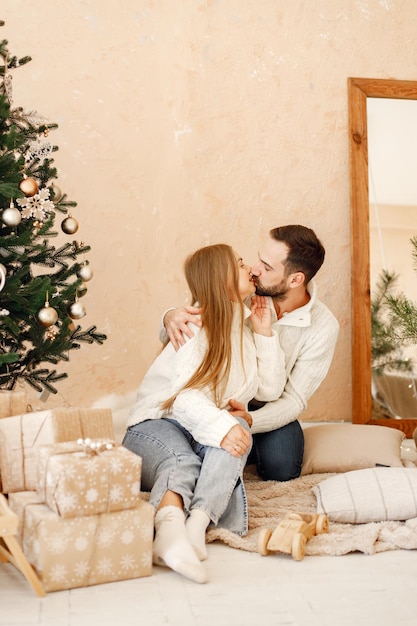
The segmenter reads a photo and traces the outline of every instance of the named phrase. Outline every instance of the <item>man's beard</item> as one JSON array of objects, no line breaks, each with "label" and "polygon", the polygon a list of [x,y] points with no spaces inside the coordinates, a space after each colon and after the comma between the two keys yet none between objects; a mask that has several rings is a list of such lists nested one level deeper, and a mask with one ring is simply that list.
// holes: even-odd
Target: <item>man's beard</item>
[{"label": "man's beard", "polygon": [[276,285],[266,288],[255,279],[256,293],[258,295],[271,297],[278,301],[282,301],[286,299],[289,290],[286,285],[286,280],[284,279]]}]

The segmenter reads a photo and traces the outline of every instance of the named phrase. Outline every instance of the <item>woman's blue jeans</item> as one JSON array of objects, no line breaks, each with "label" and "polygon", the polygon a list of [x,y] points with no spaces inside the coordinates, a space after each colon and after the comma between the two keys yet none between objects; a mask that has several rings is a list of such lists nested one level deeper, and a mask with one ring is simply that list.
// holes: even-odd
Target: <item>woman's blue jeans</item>
[{"label": "woman's blue jeans", "polygon": [[[172,419],[163,418],[141,422],[128,428],[122,444],[142,458],[142,489],[150,492],[150,501],[156,509],[165,493],[170,490],[182,496],[185,514],[195,507],[208,514],[212,524],[228,529],[240,535],[247,533],[247,502],[242,476],[249,452],[239,458],[235,458],[223,449],[201,445],[193,439],[189,432]],[[239,419],[240,424],[249,430],[246,420]]]}]

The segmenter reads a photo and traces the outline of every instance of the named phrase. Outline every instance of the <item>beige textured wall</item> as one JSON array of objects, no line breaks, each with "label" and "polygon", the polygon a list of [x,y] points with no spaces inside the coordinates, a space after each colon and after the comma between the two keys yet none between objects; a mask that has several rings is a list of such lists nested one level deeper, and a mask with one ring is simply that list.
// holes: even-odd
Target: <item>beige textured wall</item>
[{"label": "beige textured wall", "polygon": [[256,259],[259,235],[277,224],[301,222],[315,229],[327,248],[327,258],[318,280],[321,296],[340,320],[341,332],[333,367],[320,391],[312,398],[306,419],[351,419],[350,337],[350,246],[346,78],[350,76],[416,79],[417,55],[416,37],[417,7],[415,0],[205,0],[1,0],[0,17],[7,22],[0,32],[17,55],[31,54],[34,61],[14,74],[15,103],[38,111],[61,126],[52,136],[60,149],[56,156],[60,187],[79,203],[74,215],[80,223],[79,238],[93,245],[89,258],[96,273],[83,302],[89,312],[84,324],[95,324],[110,337],[103,346],[86,347],[70,356],[69,380],[60,386],[60,395],[49,402],[69,401],[83,407],[110,392],[123,393],[135,389],[158,348],[157,334],[160,315],[166,306],[183,304],[188,298],[181,270],[184,256],[199,246],[220,241],[230,242],[249,261]]}]

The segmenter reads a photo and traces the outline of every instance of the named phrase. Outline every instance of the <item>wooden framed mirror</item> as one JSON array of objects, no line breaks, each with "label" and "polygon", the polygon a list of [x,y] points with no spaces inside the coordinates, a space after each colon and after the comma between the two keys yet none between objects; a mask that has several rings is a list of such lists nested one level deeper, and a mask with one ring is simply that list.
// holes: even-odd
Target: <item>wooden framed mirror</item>
[{"label": "wooden framed mirror", "polygon": [[410,438],[417,427],[417,419],[395,419],[375,418],[373,414],[372,387],[371,336],[371,307],[370,254],[368,144],[367,98],[383,98],[409,100],[417,100],[417,81],[408,81],[389,79],[348,78],[349,145],[350,155],[351,238],[352,283],[352,423],[375,424],[393,427],[401,430]]}]

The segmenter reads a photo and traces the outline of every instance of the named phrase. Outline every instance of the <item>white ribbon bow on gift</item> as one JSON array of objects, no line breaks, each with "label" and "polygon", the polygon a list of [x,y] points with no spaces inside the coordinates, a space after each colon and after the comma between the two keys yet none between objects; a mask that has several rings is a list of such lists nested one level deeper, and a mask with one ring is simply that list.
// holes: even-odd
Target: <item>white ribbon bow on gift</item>
[{"label": "white ribbon bow on gift", "polygon": [[76,441],[83,449],[84,453],[91,456],[96,455],[105,450],[111,450],[115,445],[115,443],[109,440],[107,441],[101,441],[99,442],[95,441],[91,441],[90,437],[84,439],[80,438]]}]

